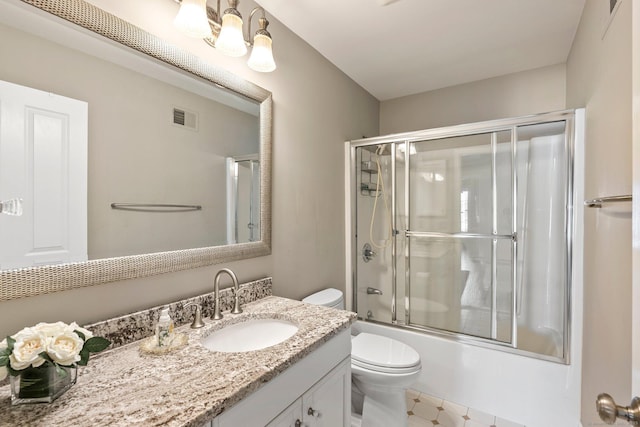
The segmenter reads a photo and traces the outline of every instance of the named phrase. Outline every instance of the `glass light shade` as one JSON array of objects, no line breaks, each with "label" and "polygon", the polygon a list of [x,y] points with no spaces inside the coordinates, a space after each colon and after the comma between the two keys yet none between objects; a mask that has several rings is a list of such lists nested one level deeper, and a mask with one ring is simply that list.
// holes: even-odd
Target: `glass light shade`
[{"label": "glass light shade", "polygon": [[226,55],[234,57],[239,57],[245,55],[247,51],[247,47],[244,40],[242,27],[243,23],[241,17],[229,13],[225,13],[222,18],[222,23],[221,30],[215,45],[216,48]]},{"label": "glass light shade", "polygon": [[201,38],[212,37],[211,28],[208,21],[206,10],[206,0],[182,0],[179,11],[173,22],[174,26],[187,35],[196,38]]},{"label": "glass light shade", "polygon": [[264,34],[257,34],[254,38],[254,43],[251,55],[248,61],[248,66],[252,69],[259,72],[272,72],[277,68],[273,57],[272,48],[272,39]]}]

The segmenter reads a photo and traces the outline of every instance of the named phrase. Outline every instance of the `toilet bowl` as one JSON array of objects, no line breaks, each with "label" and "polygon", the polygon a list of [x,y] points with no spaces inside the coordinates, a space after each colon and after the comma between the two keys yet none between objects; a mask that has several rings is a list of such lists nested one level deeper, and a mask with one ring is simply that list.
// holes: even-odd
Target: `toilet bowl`
[{"label": "toilet bowl", "polygon": [[[361,333],[352,337],[351,365],[352,379],[352,409],[361,426],[372,427],[407,426],[407,412],[405,396],[405,389],[416,381],[421,371],[421,364],[419,354],[411,347],[399,341],[384,336],[367,333]],[[307,303],[326,306],[340,309],[344,309],[343,293],[337,289],[329,288],[311,295],[301,300]]]}]

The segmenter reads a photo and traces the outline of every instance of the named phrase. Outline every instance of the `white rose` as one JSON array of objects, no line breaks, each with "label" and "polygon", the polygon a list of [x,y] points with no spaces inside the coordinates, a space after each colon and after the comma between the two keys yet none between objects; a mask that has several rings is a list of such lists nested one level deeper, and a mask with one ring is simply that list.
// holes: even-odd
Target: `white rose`
[{"label": "white rose", "polygon": [[11,367],[15,370],[21,370],[30,366],[37,367],[43,364],[46,361],[38,355],[42,352],[46,351],[47,343],[47,337],[41,332],[33,328],[25,328],[12,337],[15,341],[12,353],[9,357]]},{"label": "white rose", "polygon": [[78,331],[84,334],[86,341],[94,336],[92,332],[82,327],[78,326],[76,322],[74,322],[69,325],[69,328],[73,331]]},{"label": "white rose", "polygon": [[37,324],[33,328],[48,337],[52,337],[56,336],[66,331],[70,326],[60,321],[55,323],[46,323],[42,322]]},{"label": "white rose", "polygon": [[48,341],[47,352],[54,362],[63,365],[71,365],[81,359],[79,354],[85,342],[74,332],[68,330],[54,337]]}]

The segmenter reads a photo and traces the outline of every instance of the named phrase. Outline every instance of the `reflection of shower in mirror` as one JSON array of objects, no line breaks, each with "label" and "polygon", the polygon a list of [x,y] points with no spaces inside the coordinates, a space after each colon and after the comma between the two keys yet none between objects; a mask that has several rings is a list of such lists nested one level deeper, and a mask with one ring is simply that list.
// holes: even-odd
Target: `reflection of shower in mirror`
[{"label": "reflection of shower in mirror", "polygon": [[231,157],[226,158],[227,176],[227,244],[250,242],[259,240],[260,236],[260,169],[259,154]]}]

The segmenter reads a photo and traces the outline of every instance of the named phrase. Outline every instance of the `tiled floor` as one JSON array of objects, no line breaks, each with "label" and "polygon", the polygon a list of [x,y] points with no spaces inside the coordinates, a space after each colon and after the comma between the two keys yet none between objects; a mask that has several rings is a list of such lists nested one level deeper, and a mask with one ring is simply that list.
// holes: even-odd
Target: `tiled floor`
[{"label": "tiled floor", "polygon": [[431,427],[435,426],[442,427],[525,427],[523,425],[499,418],[489,414],[453,403],[422,393],[412,390],[407,390],[407,408],[409,416],[409,427]]}]

